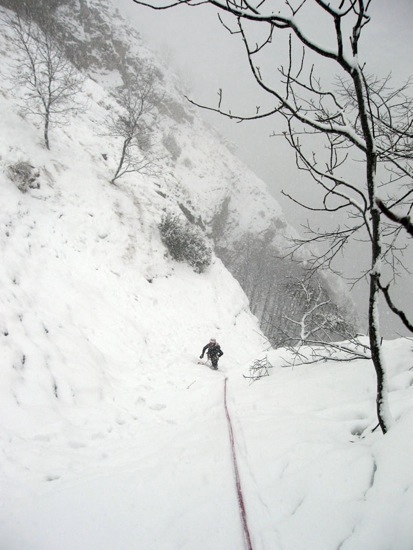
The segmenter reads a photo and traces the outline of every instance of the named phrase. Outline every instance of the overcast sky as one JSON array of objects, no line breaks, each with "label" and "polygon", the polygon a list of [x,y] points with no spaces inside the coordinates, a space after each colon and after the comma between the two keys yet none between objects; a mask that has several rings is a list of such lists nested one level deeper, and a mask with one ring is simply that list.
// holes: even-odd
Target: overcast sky
[{"label": "overcast sky", "polygon": [[[234,111],[250,114],[261,101],[257,101],[258,88],[251,75],[239,40],[227,33],[218,20],[215,12],[209,5],[192,8],[184,6],[164,11],[155,11],[135,5],[132,0],[118,0],[117,4],[124,10],[140,32],[180,73],[189,86],[191,98],[201,103],[216,106],[218,98],[217,93],[221,87],[224,92],[224,103]],[[362,57],[366,51],[370,71],[383,76],[392,71],[394,77],[401,80],[413,73],[413,0],[373,0],[372,21],[365,30],[365,38],[362,43]],[[284,129],[282,120],[276,118],[260,122],[237,124],[215,114],[208,115],[203,113],[220,131],[237,145],[243,158],[266,182],[282,203],[287,215],[296,215],[296,209],[289,202],[278,195],[285,181],[290,182],[297,178],[292,152],[283,142],[282,138],[268,138],[274,130]]]},{"label": "overcast sky", "polygon": [[[249,70],[242,47],[238,39],[226,32],[218,20],[216,13],[210,6],[191,8],[184,6],[164,11],[155,11],[134,4],[132,0],[117,0],[116,5],[155,50],[174,67],[188,87],[190,97],[202,104],[217,106],[218,90],[223,89],[224,104],[234,112],[250,114],[266,99],[261,98]],[[281,188],[303,199],[312,199],[316,190],[305,175],[296,170],[293,153],[282,138],[273,138],[270,134],[284,129],[282,120],[274,118],[259,122],[246,122],[238,124],[216,114],[200,113],[225,136],[237,146],[239,155],[267,184],[270,191],[282,205],[288,221],[300,231],[300,224],[305,223],[309,214],[281,195]],[[413,0],[372,0],[372,21],[364,30],[360,57],[368,61],[368,72],[384,77],[391,72],[395,81],[404,82],[413,72]],[[322,20],[313,21],[307,18],[308,32],[315,32],[327,40],[329,35],[323,32]],[[410,278],[405,278],[402,287],[413,311],[413,287]],[[409,262],[413,269],[413,246],[410,246]],[[344,261],[357,264],[354,253]],[[366,293],[364,288],[355,293],[356,300]]]}]

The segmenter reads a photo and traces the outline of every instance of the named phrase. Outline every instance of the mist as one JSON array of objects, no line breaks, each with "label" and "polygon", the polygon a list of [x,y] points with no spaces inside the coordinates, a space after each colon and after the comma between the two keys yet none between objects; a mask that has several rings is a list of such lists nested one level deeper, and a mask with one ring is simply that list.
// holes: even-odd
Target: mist
[{"label": "mist", "polygon": [[[254,114],[258,106],[265,107],[268,100],[253,79],[240,41],[225,30],[212,7],[203,5],[196,8],[182,6],[170,10],[156,11],[136,5],[132,0],[119,0],[118,7],[167,66],[173,66],[187,95],[197,103],[216,108],[219,100],[219,91],[222,90],[222,107],[245,116]],[[287,221],[301,233],[308,221],[314,227],[330,227],[338,220],[329,213],[316,213],[304,209],[283,195],[282,190],[304,203],[314,206],[317,202],[318,189],[309,176],[296,168],[293,151],[279,134],[285,129],[281,118],[274,117],[257,121],[239,123],[212,112],[200,109],[201,116],[235,146],[237,155],[266,183],[270,192],[282,206]],[[410,46],[413,42],[413,3],[409,0],[401,0],[390,5],[386,0],[375,0],[371,8],[372,22],[365,28],[361,54],[367,61],[368,72],[382,78],[390,74],[395,85],[405,82],[413,72],[413,54]],[[344,256],[338,260],[338,267],[344,278],[358,277],[360,269],[367,266],[365,246],[357,243],[348,248]],[[410,273],[406,272],[398,280],[394,292],[395,300],[412,319],[413,315],[413,287]],[[400,321],[384,306],[381,313],[381,326],[384,337],[391,338],[409,334]],[[366,316],[368,296],[366,280],[360,280],[351,290],[352,296],[358,307],[362,331],[367,332]],[[406,249],[404,259],[407,269],[413,271],[413,247],[410,240],[410,248]],[[307,32],[322,32],[322,22],[309,20]]]}]

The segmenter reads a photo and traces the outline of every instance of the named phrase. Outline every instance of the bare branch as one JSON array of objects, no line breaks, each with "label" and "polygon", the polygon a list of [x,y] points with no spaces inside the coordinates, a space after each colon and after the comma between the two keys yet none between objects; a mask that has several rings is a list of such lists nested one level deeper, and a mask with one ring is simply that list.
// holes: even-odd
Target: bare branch
[{"label": "bare branch", "polygon": [[396,214],[389,209],[385,206],[381,199],[376,198],[376,204],[385,215],[391,220],[403,226],[410,235],[413,236],[413,224],[411,221],[410,216],[400,216]]},{"label": "bare branch", "polygon": [[379,282],[379,286],[384,296],[389,307],[400,319],[406,328],[411,332],[413,332],[413,325],[408,319],[405,313],[401,310],[395,306],[390,296],[389,289],[389,284],[385,287]]}]

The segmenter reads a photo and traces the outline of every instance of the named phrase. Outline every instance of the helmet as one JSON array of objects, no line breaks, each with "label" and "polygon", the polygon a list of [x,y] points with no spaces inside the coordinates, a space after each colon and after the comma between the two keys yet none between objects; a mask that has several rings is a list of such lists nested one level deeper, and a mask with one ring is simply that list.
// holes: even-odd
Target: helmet
[{"label": "helmet", "polygon": [[216,343],[216,339],[215,338],[211,338],[210,341],[211,344],[215,344]]}]

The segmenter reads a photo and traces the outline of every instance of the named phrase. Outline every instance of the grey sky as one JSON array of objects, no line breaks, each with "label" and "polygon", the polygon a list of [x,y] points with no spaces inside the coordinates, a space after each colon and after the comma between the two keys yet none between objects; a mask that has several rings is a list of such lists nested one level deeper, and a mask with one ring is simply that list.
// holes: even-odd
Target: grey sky
[{"label": "grey sky", "polygon": [[[154,11],[134,4],[132,0],[118,0],[119,4],[149,43],[170,61],[190,85],[192,99],[208,105],[216,105],[218,88],[224,89],[224,100],[234,113],[238,110],[248,115],[257,106],[257,87],[250,74],[239,40],[230,36],[220,24],[214,11],[208,6],[189,8],[185,6],[165,11]],[[402,79],[413,73],[413,0],[373,0],[373,21],[366,29],[365,51],[374,50],[368,61],[371,71],[384,76],[392,71],[395,78]],[[281,128],[282,122],[274,118],[270,121],[237,124],[217,115],[203,113],[209,120],[238,146],[244,159],[269,185],[277,190],[281,182],[296,176],[292,152],[277,139],[265,139],[275,130]],[[289,201],[280,198],[287,215],[291,212],[296,214]],[[370,43],[375,44],[374,49],[370,48]],[[286,155],[291,159],[286,163]]]},{"label": "grey sky", "polygon": [[[235,112],[250,114],[266,99],[259,98],[257,87],[251,75],[239,40],[228,34],[218,21],[216,14],[210,6],[191,8],[184,6],[165,11],[155,11],[135,5],[132,0],[118,0],[117,5],[152,47],[168,60],[188,85],[191,97],[198,102],[213,106],[217,105],[219,88],[223,88],[225,105]],[[289,222],[299,230],[302,223],[309,217],[308,213],[281,195],[281,188],[303,200],[314,198],[315,188],[304,175],[296,170],[293,153],[282,138],[269,137],[271,133],[283,130],[282,121],[274,118],[258,122],[238,124],[216,114],[200,113],[238,147],[238,154],[267,184],[270,191],[281,204]],[[390,71],[396,82],[405,81],[413,72],[413,0],[372,0],[372,21],[366,28],[363,37],[361,55],[368,61],[368,71],[384,78]],[[408,275],[398,287],[403,290],[403,303],[408,303],[413,318],[413,286]],[[324,36],[320,21],[315,22],[309,21],[308,29],[328,39],[328,35]],[[348,265],[358,263],[357,253],[355,249],[343,262],[343,273]],[[366,287],[359,287],[354,293],[355,300],[365,301]],[[384,326],[401,329],[392,316],[384,319]],[[413,245],[406,259],[413,270]],[[387,330],[387,334],[394,335],[394,331]]]}]

